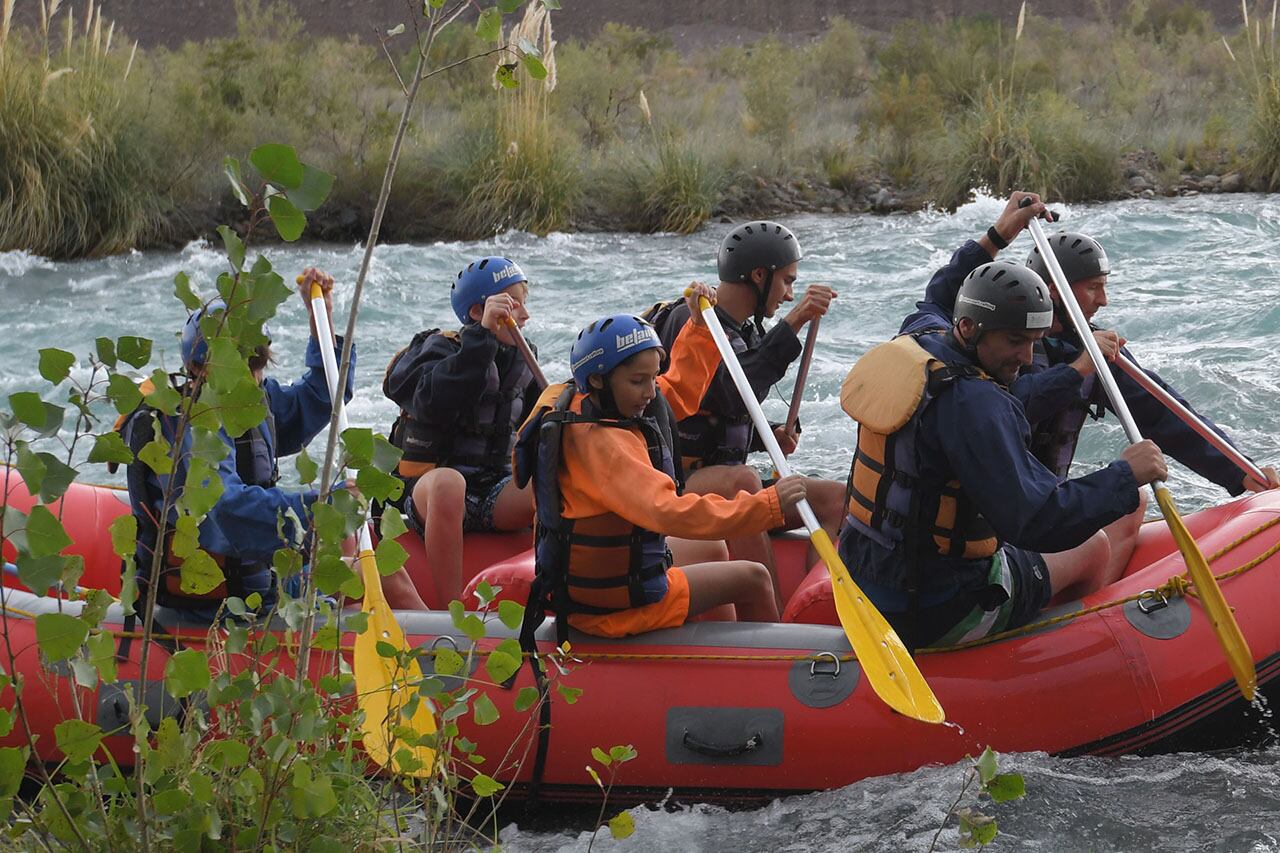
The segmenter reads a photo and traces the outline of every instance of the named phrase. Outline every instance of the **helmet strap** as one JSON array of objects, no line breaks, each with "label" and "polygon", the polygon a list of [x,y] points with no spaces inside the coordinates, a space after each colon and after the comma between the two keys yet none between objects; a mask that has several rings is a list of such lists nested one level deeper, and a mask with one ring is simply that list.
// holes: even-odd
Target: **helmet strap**
[{"label": "helmet strap", "polygon": [[754,325],[761,336],[765,334],[763,323],[768,296],[772,289],[775,270],[764,268],[766,272],[765,280],[761,285],[757,286],[752,282],[756,289],[757,302],[753,318]]}]

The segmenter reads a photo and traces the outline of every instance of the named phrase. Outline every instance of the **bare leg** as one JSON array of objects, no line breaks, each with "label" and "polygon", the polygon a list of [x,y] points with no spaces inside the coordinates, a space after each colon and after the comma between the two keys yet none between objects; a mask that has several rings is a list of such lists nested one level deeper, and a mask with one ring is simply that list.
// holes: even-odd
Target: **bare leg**
[{"label": "bare leg", "polygon": [[[715,494],[731,499],[743,491],[753,495],[762,489],[759,475],[747,465],[716,465],[698,469],[687,478],[686,485],[687,491],[698,494]],[[735,560],[755,562],[765,566],[770,576],[774,590],[776,607],[780,609],[782,604],[773,549],[766,532],[727,540],[728,550]]]},{"label": "bare leg", "polygon": [[446,603],[459,597],[462,589],[463,543],[462,524],[463,520],[466,483],[461,473],[451,468],[436,468],[426,473],[415,483],[412,495],[413,507],[424,528],[424,543],[427,554],[431,579],[439,602]]},{"label": "bare leg", "polygon": [[763,565],[747,561],[726,562],[704,563],[681,567],[688,577],[690,588],[690,615],[696,615],[723,604],[733,604],[743,621],[758,622],[777,622],[778,612],[771,578]]},{"label": "bare leg", "polygon": [[1110,543],[1104,531],[1098,531],[1081,545],[1067,551],[1043,555],[1050,577],[1053,594],[1063,600],[1074,600],[1102,588],[1105,584],[1104,575],[1110,556]]},{"label": "bare leg", "polygon": [[[726,562],[730,560],[729,552],[723,540],[710,540],[704,541],[684,539],[675,537],[667,537],[667,544],[671,551],[675,566],[685,566],[703,563]],[[731,603],[702,612],[710,621],[737,621],[736,610]]]},{"label": "bare leg", "polygon": [[493,523],[496,530],[509,531],[520,530],[531,526],[534,519],[534,507],[531,482],[523,488],[516,486],[515,480],[506,482],[495,503],[493,513]]},{"label": "bare leg", "polygon": [[382,578],[383,592],[389,606],[395,610],[414,610],[425,611],[430,609],[421,597],[406,570],[403,567],[391,575]]},{"label": "bare leg", "polygon": [[1139,531],[1144,519],[1148,501],[1146,489],[1139,489],[1139,509],[1102,529],[1110,543],[1110,557],[1101,586],[1104,586],[1117,580],[1122,576],[1135,550]]}]

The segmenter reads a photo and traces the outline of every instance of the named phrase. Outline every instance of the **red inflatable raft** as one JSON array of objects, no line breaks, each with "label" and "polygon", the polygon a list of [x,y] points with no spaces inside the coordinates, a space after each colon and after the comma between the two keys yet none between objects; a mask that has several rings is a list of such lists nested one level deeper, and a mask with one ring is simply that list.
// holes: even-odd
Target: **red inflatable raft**
[{"label": "red inflatable raft", "polygon": [[[1251,743],[1268,731],[1262,711],[1243,702],[1199,602],[1174,581],[1185,569],[1163,523],[1147,524],[1125,578],[1089,598],[1056,607],[1037,630],[970,647],[922,652],[918,664],[947,712],[948,726],[931,726],[895,714],[877,698],[865,680],[836,621],[823,567],[803,573],[804,540],[779,540],[786,611],[782,624],[703,622],[615,642],[573,634],[571,666],[555,680],[584,692],[574,704],[554,699],[542,795],[554,800],[599,796],[583,768],[592,747],[631,743],[639,755],[622,769],[614,795],[630,799],[664,796],[670,789],[687,798],[746,801],[846,785],[861,778],[957,760],[988,745],[1000,751],[1113,754],[1214,748]],[[1274,700],[1280,685],[1280,493],[1271,492],[1239,499],[1185,518],[1209,560],[1257,661],[1259,693]],[[24,699],[39,727],[41,758],[57,760],[52,727],[73,712],[72,689],[106,730],[123,725],[125,704],[120,684],[84,691],[59,672],[41,671],[32,620],[58,606],[56,600],[9,587],[5,591],[6,637],[26,678]],[[117,491],[77,485],[67,494],[64,520],[87,564],[84,585],[118,588],[118,562],[111,552],[105,525],[127,509]],[[481,578],[502,589],[501,597],[522,598],[533,570],[528,534],[468,538],[466,551],[472,588]],[[512,711],[515,690],[533,683],[526,665],[510,690],[483,685],[504,714],[491,726],[463,726],[482,755],[498,756],[526,732],[527,717]],[[445,612],[399,614],[411,645],[472,648]],[[149,679],[159,681],[173,644],[202,647],[208,626],[186,623],[174,612],[160,609],[156,617],[173,639],[152,648]],[[133,641],[118,671],[125,683],[138,680],[139,642]],[[493,619],[481,654],[512,633]],[[128,741],[120,736],[106,741],[119,762],[131,762]],[[422,571],[422,543],[406,536],[413,572]],[[159,713],[180,714],[179,705],[156,694],[149,703]],[[549,621],[539,632],[542,649],[551,651],[555,631]],[[122,632],[123,614],[116,607],[104,624]],[[510,782],[527,783],[533,770],[529,761]],[[231,667],[261,663],[230,656]],[[9,502],[21,507],[26,494],[13,493]],[[18,744],[16,728],[0,745]]]}]

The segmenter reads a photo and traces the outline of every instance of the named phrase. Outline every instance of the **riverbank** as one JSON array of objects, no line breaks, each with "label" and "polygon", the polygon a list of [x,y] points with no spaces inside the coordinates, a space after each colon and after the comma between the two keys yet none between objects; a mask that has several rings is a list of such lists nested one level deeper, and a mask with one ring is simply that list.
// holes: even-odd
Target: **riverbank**
[{"label": "riverbank", "polygon": [[[531,231],[690,231],[709,221],[814,212],[892,212],[961,205],[979,187],[1000,195],[1017,186],[1066,202],[1274,189],[1280,182],[1280,75],[1268,23],[1222,36],[1208,12],[1187,3],[1134,4],[1111,19],[1068,25],[1032,14],[1008,24],[989,19],[906,21],[884,34],[833,17],[821,34],[798,43],[773,38],[686,54],[666,35],[610,24],[588,40],[569,39],[556,48],[556,88],[527,79],[517,91],[494,91],[491,59],[463,65],[429,80],[413,119],[382,235],[387,240],[476,239],[510,228]],[[221,161],[267,141],[285,142],[338,179],[328,203],[310,219],[309,238],[348,242],[366,237],[402,97],[397,78],[409,73],[409,35],[389,36],[385,48],[312,34],[286,7],[241,2],[235,35],[171,48],[136,48],[97,13],[88,23],[65,6],[43,31],[14,30],[0,47],[0,185],[13,188],[0,202],[0,247],[63,258],[183,244],[243,215],[222,178]],[[472,29],[454,29],[442,36],[432,65],[452,64],[486,48]]]}]

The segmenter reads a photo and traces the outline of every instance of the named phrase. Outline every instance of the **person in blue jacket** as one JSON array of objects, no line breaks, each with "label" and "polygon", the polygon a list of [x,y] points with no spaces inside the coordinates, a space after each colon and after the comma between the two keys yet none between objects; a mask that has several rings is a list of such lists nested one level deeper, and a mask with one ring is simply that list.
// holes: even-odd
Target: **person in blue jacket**
[{"label": "person in blue jacket", "polygon": [[[1068,476],[1081,430],[1088,419],[1101,419],[1108,405],[1092,361],[1073,330],[1039,251],[1033,249],[1025,263],[1046,282],[1055,305],[1053,321],[1044,338],[1036,346],[1034,360],[1010,386],[1010,392],[1022,402],[1032,429],[1032,453],[1062,479]],[[1263,468],[1269,480],[1264,484],[1244,476],[1239,468],[1119,368],[1110,369],[1142,434],[1156,441],[1167,454],[1235,496],[1246,490],[1259,491],[1280,485],[1275,469]],[[932,278],[916,311],[905,320],[899,334],[950,327],[957,292],[966,276],[977,267],[994,259],[1025,227],[1032,217],[1045,215],[1045,208],[1035,193],[1014,192],[993,227],[976,240],[967,241]],[[1106,286],[1111,267],[1103,247],[1090,236],[1073,232],[1050,234],[1049,243],[1087,320],[1108,304]],[[1107,529],[1111,555],[1107,575],[1114,579],[1120,576],[1131,557],[1145,512],[1145,493],[1137,510]],[[1104,355],[1113,362],[1120,352],[1137,364],[1117,331],[1093,327],[1093,335]],[[1189,408],[1193,408],[1152,370],[1145,373]],[[1230,443],[1228,434],[1201,415],[1201,419]],[[1018,207],[1027,197],[1033,200],[1027,208]]]},{"label": "person in blue jacket", "polygon": [[513,260],[494,256],[475,260],[457,275],[450,292],[450,304],[462,325],[460,331],[433,329],[417,333],[408,345],[394,356],[386,371],[382,391],[401,408],[389,439],[404,452],[397,472],[406,485],[403,497],[395,504],[426,544],[431,579],[440,602],[452,601],[462,593],[463,532],[525,529],[533,523],[534,507],[531,489],[518,487],[512,480],[511,455],[517,428],[540,392],[531,370],[516,347],[511,326],[523,327],[529,318],[527,277]]},{"label": "person in blue jacket", "polygon": [[[288,386],[264,375],[273,355],[268,341],[249,358],[249,368],[262,387],[269,411],[265,422],[234,438],[221,429],[219,434],[228,452],[217,468],[224,490],[199,527],[199,545],[219,563],[226,580],[212,591],[199,593],[183,588],[179,568],[181,561],[166,552],[156,588],[157,604],[183,608],[207,617],[213,616],[224,597],[260,594],[264,610],[274,606],[278,594],[271,565],[274,552],[306,536],[311,507],[318,498],[316,490],[291,491],[278,487],[278,459],[298,452],[330,422],[331,402],[312,317],[303,377]],[[191,446],[191,432],[183,433],[183,451],[171,474],[157,474],[141,460],[128,465],[127,478],[133,514],[138,521],[136,565],[140,590],[146,590],[158,537],[157,519],[163,507],[166,488],[183,489]],[[135,455],[153,438],[157,419],[166,441],[173,442],[179,420],[142,405],[121,422],[120,431]],[[201,319],[226,311],[226,304],[219,299],[190,316],[184,328],[181,346],[184,369],[190,379],[201,374],[209,348],[200,326]],[[404,570],[384,580],[386,595],[393,608],[426,609]],[[312,281],[319,282],[330,316],[333,278],[310,267],[304,274],[299,288],[311,316],[309,294]],[[344,396],[352,398],[351,372]]]},{"label": "person in blue jacket", "polygon": [[1052,305],[1046,285],[1027,267],[992,261],[971,271],[957,295],[952,327],[902,336],[872,349],[856,364],[842,387],[842,406],[860,425],[849,485],[849,513],[839,539],[840,553],[860,586],[910,647],[953,644],[1028,623],[1056,592],[1080,596],[1100,588],[1109,543],[1098,531],[1137,509],[1140,486],[1168,476],[1163,456],[1151,440],[1134,444],[1108,466],[1077,479],[1064,480],[1042,465],[1030,451],[1031,431],[1021,404],[1006,388],[1032,360],[1033,347],[1052,323]]}]

